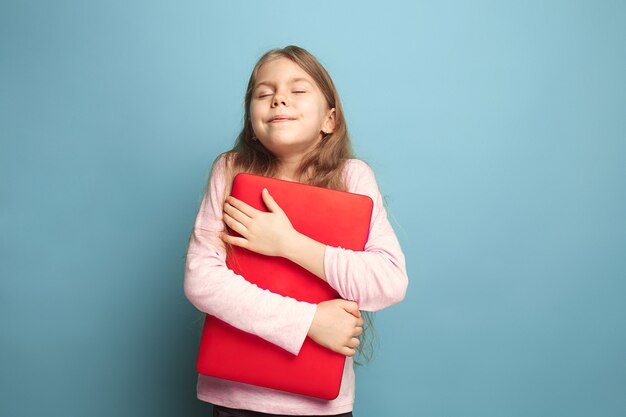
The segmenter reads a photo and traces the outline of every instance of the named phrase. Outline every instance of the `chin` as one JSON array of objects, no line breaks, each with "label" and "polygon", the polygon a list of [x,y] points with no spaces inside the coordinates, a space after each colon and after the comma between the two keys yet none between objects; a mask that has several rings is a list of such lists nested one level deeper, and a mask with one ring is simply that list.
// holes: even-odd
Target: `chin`
[{"label": "chin", "polygon": [[261,140],[262,143],[268,146],[291,146],[299,144],[303,144],[303,141],[290,135],[290,136],[284,135],[286,136],[278,135],[273,135],[272,137],[266,138]]},{"label": "chin", "polygon": [[264,146],[267,149],[275,155],[282,154],[286,151],[303,150],[303,151],[308,150],[309,146],[305,143],[301,141],[293,140],[279,140],[275,139],[271,141],[261,142]]}]

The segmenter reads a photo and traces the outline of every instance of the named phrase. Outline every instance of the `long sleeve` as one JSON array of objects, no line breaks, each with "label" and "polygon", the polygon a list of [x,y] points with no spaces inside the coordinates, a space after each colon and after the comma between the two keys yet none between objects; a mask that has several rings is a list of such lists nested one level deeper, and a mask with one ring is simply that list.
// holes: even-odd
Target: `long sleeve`
[{"label": "long sleeve", "polygon": [[388,220],[381,195],[373,171],[366,163],[354,159],[347,162],[346,175],[348,191],[370,196],[374,203],[369,235],[364,251],[354,251],[338,247],[327,246],[324,257],[324,269],[327,281],[343,298],[357,302],[362,311],[376,311],[400,302],[405,296],[408,284],[404,255],[401,249],[397,238]]},{"label": "long sleeve", "polygon": [[225,185],[225,159],[223,155],[215,164],[210,177],[208,189],[202,200],[194,225],[187,253],[184,280],[184,294],[198,310],[212,315],[239,329],[256,335],[296,355],[298,354],[306,337],[316,311],[316,305],[300,301],[264,290],[249,282],[226,266],[226,253],[224,245],[219,236],[219,232],[223,230],[222,215]]}]

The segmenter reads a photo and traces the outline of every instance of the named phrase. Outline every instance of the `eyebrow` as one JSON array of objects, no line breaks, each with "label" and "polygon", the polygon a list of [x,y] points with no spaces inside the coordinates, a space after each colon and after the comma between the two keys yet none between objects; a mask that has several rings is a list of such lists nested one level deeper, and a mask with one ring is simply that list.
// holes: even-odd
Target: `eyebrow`
[{"label": "eyebrow", "polygon": [[[312,84],[308,79],[300,77],[295,77],[288,80],[288,83],[293,84],[293,83],[303,81],[308,83],[308,84],[312,85]],[[268,81],[261,81],[255,85],[255,90],[260,86],[264,85],[268,86],[272,86],[273,84],[272,82]]]}]

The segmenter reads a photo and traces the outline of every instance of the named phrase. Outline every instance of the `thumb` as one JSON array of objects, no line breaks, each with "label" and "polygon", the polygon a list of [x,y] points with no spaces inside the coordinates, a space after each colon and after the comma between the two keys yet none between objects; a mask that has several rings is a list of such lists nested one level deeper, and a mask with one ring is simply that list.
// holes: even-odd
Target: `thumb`
[{"label": "thumb", "polygon": [[342,308],[346,311],[358,318],[360,318],[361,314],[357,303],[353,301],[345,300],[342,304]]},{"label": "thumb", "polygon": [[263,188],[262,193],[262,198],[266,206],[269,210],[270,212],[283,211],[270,194],[267,188]]}]

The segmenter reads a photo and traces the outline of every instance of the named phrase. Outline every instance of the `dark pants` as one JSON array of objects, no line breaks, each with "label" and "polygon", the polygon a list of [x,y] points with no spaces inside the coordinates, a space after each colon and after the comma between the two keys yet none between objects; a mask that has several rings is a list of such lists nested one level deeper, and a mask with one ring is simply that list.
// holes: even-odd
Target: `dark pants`
[{"label": "dark pants", "polygon": [[[217,405],[213,405],[213,417],[291,417],[287,415],[271,414],[246,410],[234,409],[221,406]],[[306,416],[309,417],[353,417],[352,411],[350,412],[341,414],[321,416]]]}]

